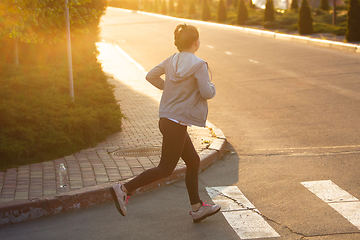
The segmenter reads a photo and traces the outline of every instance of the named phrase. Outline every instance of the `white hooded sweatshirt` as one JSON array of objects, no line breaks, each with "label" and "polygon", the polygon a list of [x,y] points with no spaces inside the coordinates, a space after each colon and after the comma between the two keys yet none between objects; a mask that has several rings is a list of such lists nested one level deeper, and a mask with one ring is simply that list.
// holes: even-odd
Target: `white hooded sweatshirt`
[{"label": "white hooded sweatshirt", "polygon": [[[163,91],[159,109],[159,117],[172,119],[190,125],[205,127],[208,110],[207,99],[210,99],[214,97],[216,92],[214,85],[210,82],[207,63],[193,54],[188,52],[181,52],[173,55],[155,67],[147,74],[146,79],[148,81],[153,85]],[[165,81],[160,77],[165,73]]]}]

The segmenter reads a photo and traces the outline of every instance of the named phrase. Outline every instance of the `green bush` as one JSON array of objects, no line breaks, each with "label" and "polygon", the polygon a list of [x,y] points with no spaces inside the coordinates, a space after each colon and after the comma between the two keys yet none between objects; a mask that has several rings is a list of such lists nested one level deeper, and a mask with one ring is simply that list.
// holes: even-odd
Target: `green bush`
[{"label": "green bush", "polygon": [[299,34],[303,35],[308,34],[312,34],[313,32],[313,20],[311,15],[311,11],[307,0],[302,0],[301,6],[299,12],[298,24],[298,28]]},{"label": "green bush", "polygon": [[263,22],[263,12],[261,12],[251,8],[249,8],[248,15],[248,19],[245,23],[245,25],[261,25]]},{"label": "green bush", "polygon": [[0,64],[0,117],[0,168],[4,169],[10,167],[48,160],[68,155],[102,141],[110,134],[120,130],[122,114],[113,94],[113,87],[108,84],[107,79],[101,68],[100,64],[94,61],[83,64],[74,65],[74,80],[75,102],[70,101],[67,65],[63,64],[59,66],[16,66],[5,64]]},{"label": "green bush", "polygon": [[313,31],[316,33],[331,33],[335,35],[345,35],[346,31],[346,26],[336,26],[329,24],[322,23],[316,22],[313,25]]},{"label": "green bush", "polygon": [[298,16],[298,14],[294,11],[286,11],[285,13],[281,14],[281,17],[277,17],[275,23],[276,21],[276,28],[280,29],[295,30],[297,30],[297,27],[295,29],[292,27],[295,25],[297,26]]},{"label": "green bush", "polygon": [[[327,12],[319,9],[315,11],[314,23],[315,21],[324,23],[333,25],[333,13],[331,12]],[[337,14],[337,23],[346,22],[347,18],[347,15],[345,14]]]}]

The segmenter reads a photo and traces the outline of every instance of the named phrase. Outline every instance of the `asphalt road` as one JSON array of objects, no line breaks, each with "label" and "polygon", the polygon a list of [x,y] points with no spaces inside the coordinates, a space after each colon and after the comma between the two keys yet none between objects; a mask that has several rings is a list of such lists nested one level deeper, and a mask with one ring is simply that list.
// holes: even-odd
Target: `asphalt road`
[{"label": "asphalt road", "polygon": [[[195,24],[200,30],[201,47],[197,54],[209,63],[218,95],[209,102],[209,121],[223,130],[229,142],[229,154],[200,175],[200,187],[236,185],[263,215],[267,222],[281,235],[281,239],[360,239],[360,231],[340,214],[300,184],[306,181],[330,180],[356,198],[360,198],[359,164],[360,148],[360,55],[321,47],[245,34],[235,30],[209,25]],[[129,206],[129,217],[120,218],[111,203],[76,212],[2,228],[2,239],[39,239],[46,235],[48,239],[228,239],[240,239],[221,214],[215,216],[195,226],[184,212],[188,207],[183,198],[186,194],[183,181],[136,197]],[[103,18],[101,37],[108,42],[115,42],[147,71],[177,51],[173,42],[173,29],[182,21],[109,9]],[[202,190],[203,199],[210,201],[209,196]]]},{"label": "asphalt road", "polygon": [[[360,231],[300,184],[305,181],[330,180],[355,197],[360,198],[359,165],[358,159],[360,150],[360,55],[321,47],[245,34],[235,30],[213,26],[198,24],[200,31],[201,47],[197,54],[209,63],[217,90],[217,97],[209,102],[209,120],[223,130],[235,154],[239,158],[237,180],[230,184],[237,185],[262,213],[281,226],[294,232],[307,236],[333,235],[345,237],[339,234],[359,232]],[[103,20],[102,36],[105,41],[116,42],[119,46],[148,71],[176,51],[173,42],[173,30],[181,21],[142,15],[134,13],[125,13],[112,9]]]}]

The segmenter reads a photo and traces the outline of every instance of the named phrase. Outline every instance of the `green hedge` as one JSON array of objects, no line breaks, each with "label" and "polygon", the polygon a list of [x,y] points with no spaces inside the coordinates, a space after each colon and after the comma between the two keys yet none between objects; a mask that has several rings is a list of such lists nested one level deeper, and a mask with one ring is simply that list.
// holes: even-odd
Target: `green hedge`
[{"label": "green hedge", "polygon": [[0,64],[0,117],[0,168],[4,169],[10,167],[53,159],[71,154],[82,149],[89,147],[103,140],[110,134],[120,130],[122,115],[118,104],[113,96],[113,87],[107,82],[107,78],[103,72],[99,63],[93,61],[86,64],[80,64],[74,65],[74,80],[75,102],[70,101],[67,65],[53,66],[49,65],[35,67]]},{"label": "green hedge", "polygon": [[[113,87],[107,82],[107,78],[96,58],[97,52],[95,44],[99,39],[99,21],[106,8],[106,0],[79,1],[69,9],[72,21],[71,28],[75,102],[70,101],[67,60],[67,51],[64,31],[63,10],[63,3],[36,0],[45,4],[42,9],[38,9],[42,14],[34,14],[39,23],[50,21],[51,28],[47,26],[28,27],[21,37],[17,45],[15,40],[3,28],[0,37],[0,108],[0,169],[43,161],[62,157],[92,146],[105,139],[108,135],[119,131],[121,127],[121,120],[123,116],[113,94]],[[31,31],[43,41],[32,42],[26,41],[26,31]],[[14,65],[15,47],[18,46],[19,67]],[[16,4],[9,1],[1,4]],[[31,5],[25,5],[31,10]],[[56,8],[59,12],[51,10]]]}]

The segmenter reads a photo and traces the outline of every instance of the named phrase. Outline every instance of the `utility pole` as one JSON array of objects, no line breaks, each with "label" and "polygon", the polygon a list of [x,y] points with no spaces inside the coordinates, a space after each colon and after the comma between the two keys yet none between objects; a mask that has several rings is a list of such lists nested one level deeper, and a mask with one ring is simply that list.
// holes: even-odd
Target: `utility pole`
[{"label": "utility pole", "polygon": [[74,101],[74,96],[73,77],[72,63],[71,46],[71,41],[70,30],[69,11],[68,4],[68,0],[65,0],[65,10],[66,26],[67,42],[68,60],[68,69],[69,77],[70,93],[71,101]]}]

